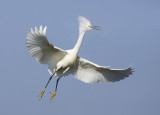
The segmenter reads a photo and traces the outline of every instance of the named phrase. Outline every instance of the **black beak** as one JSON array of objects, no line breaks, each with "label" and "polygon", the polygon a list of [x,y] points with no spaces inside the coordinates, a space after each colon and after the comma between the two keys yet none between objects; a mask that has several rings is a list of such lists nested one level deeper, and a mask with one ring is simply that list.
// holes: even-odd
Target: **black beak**
[{"label": "black beak", "polygon": [[92,26],[93,29],[98,30],[102,30],[100,28],[102,27],[96,26]]}]

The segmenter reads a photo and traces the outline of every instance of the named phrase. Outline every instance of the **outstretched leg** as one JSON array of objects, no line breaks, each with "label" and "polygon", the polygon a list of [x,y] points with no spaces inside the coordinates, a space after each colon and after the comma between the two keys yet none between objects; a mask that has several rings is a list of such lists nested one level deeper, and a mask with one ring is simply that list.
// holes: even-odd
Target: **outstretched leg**
[{"label": "outstretched leg", "polygon": [[51,92],[52,95],[50,99],[50,103],[53,99],[53,98],[56,94],[58,83],[60,79],[62,76],[58,78],[56,82],[56,86],[55,91],[54,93]]},{"label": "outstretched leg", "polygon": [[56,84],[55,92],[53,93],[51,92],[52,95],[50,99],[50,103],[53,99],[53,98],[56,94],[57,89],[58,85],[58,83],[60,79],[60,78],[71,68],[69,67],[65,69],[60,77],[57,79]]},{"label": "outstretched leg", "polygon": [[55,73],[53,73],[53,75],[51,75],[44,89],[43,90],[38,96],[40,96],[40,100],[41,99],[47,87],[53,76]]}]

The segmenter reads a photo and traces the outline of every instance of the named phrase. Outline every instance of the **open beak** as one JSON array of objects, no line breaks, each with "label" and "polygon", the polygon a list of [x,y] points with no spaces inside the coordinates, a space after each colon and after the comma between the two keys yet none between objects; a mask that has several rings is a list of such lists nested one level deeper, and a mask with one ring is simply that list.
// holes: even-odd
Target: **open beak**
[{"label": "open beak", "polygon": [[92,26],[93,29],[98,30],[102,30],[100,28],[102,27],[96,26]]}]

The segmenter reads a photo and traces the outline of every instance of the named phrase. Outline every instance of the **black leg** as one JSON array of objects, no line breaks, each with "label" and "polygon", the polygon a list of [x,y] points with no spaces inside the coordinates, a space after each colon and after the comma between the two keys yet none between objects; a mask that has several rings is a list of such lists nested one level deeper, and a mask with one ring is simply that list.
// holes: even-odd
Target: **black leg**
[{"label": "black leg", "polygon": [[55,91],[54,93],[51,92],[52,95],[50,99],[50,103],[53,99],[53,98],[56,94],[57,89],[58,85],[58,83],[60,79],[62,76],[58,78],[56,82],[56,86]]},{"label": "black leg", "polygon": [[61,77],[59,77],[56,82],[56,86],[55,91],[56,93],[57,89],[58,83]]},{"label": "black leg", "polygon": [[53,76],[52,74],[48,81],[44,89],[43,90],[38,96],[40,96],[40,100],[41,99],[48,85],[52,78],[55,73],[53,73]]},{"label": "black leg", "polygon": [[51,95],[50,102],[51,102],[56,94],[57,89],[58,85],[58,83],[60,79],[64,74],[65,73],[69,70],[70,67],[68,67],[63,73],[60,77],[59,76],[56,82],[56,86],[55,91],[53,94],[51,91],[52,97]]},{"label": "black leg", "polygon": [[50,81],[55,73],[52,75],[51,75],[45,87],[46,89]]}]

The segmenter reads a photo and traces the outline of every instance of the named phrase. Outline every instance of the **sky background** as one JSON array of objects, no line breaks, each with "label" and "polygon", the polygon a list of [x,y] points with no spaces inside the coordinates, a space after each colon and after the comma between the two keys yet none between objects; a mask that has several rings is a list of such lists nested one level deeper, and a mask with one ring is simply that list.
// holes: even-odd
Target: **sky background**
[{"label": "sky background", "polygon": [[[160,0],[76,0],[29,0],[0,0],[0,32],[1,36],[0,49],[1,54],[0,61],[0,115],[48,115],[100,115],[160,115],[160,50]],[[86,17],[91,21],[92,25],[97,25],[102,27],[101,31],[92,30],[86,33],[85,38],[79,53],[80,56],[97,64],[106,66],[110,66],[113,68],[125,68],[131,65],[135,68],[134,74],[128,78],[119,82],[100,84],[86,84],[70,76],[65,77],[60,80],[57,94],[52,103],[50,103],[50,91],[54,92],[55,86],[56,78],[52,79],[41,101],[40,102],[37,96],[43,89],[50,76],[47,70],[47,66],[39,64],[34,60],[26,49],[25,38],[31,27],[43,25],[43,26],[47,25],[47,34],[48,40],[54,44],[54,45],[63,49],[70,49],[74,47],[78,37],[78,25],[77,17],[80,15]]]}]

